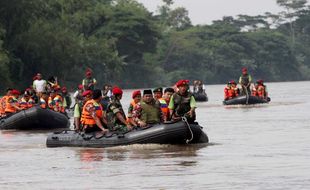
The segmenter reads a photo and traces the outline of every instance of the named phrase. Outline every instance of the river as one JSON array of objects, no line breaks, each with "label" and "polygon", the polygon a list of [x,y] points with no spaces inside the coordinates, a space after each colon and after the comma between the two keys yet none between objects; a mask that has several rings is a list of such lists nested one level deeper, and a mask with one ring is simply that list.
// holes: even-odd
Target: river
[{"label": "river", "polygon": [[[133,145],[102,149],[82,148],[46,148],[45,142],[48,132],[36,131],[29,132],[13,131],[0,131],[0,189],[176,189],[280,189],[309,189],[310,183],[310,82],[287,82],[285,83],[267,83],[271,100],[270,104],[251,106],[223,106],[222,102],[224,85],[207,85],[207,91],[210,101],[206,103],[198,103],[197,114],[197,120],[204,128],[210,139],[210,143],[206,145],[185,145],[181,146],[167,145]],[[124,105],[129,105],[131,90],[126,90],[122,101]]]}]

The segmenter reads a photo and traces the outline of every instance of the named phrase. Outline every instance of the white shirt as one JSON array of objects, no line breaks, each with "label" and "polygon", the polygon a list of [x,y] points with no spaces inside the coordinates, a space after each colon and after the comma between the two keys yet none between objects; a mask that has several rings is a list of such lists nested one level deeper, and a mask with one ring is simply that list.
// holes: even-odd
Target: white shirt
[{"label": "white shirt", "polygon": [[46,82],[46,81],[42,79],[40,80],[35,80],[33,83],[33,87],[36,92],[45,92]]}]

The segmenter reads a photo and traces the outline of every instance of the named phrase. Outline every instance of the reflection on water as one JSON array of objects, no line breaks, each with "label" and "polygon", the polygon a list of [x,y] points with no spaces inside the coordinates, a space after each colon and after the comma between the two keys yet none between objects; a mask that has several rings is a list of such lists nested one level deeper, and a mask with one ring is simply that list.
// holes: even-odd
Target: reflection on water
[{"label": "reflection on water", "polygon": [[[0,189],[157,189],[307,189],[310,185],[310,166],[309,162],[310,154],[310,121],[309,117],[310,97],[310,82],[295,82],[293,83],[273,83],[267,84],[272,101],[268,104],[245,106],[223,106],[222,102],[224,85],[211,85],[207,87],[209,102],[198,103],[197,114],[197,120],[207,133],[211,140],[210,144],[194,145],[135,145],[106,148],[46,148],[45,143],[48,132],[44,131],[0,131]],[[131,90],[126,90],[122,102],[125,108],[129,106]],[[293,92],[289,89],[300,89]]]}]

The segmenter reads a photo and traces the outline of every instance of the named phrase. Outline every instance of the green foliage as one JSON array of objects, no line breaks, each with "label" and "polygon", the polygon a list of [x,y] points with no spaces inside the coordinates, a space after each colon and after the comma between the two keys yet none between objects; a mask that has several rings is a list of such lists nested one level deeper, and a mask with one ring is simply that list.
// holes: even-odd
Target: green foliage
[{"label": "green foliage", "polygon": [[256,16],[238,15],[237,18],[225,17],[221,20],[214,21],[212,25],[192,26],[187,10],[182,7],[172,8],[173,0],[164,0],[164,5],[159,7],[158,14],[154,15],[147,11],[145,7],[134,0],[94,0],[88,1],[78,0],[3,0],[0,3],[0,85],[4,88],[12,85],[24,88],[30,84],[33,76],[37,72],[41,72],[46,77],[56,74],[62,84],[73,87],[80,83],[87,68],[91,68],[99,84],[108,83],[115,84],[125,87],[165,86],[173,84],[181,78],[200,79],[208,83],[223,83],[231,79],[236,79],[240,74],[240,68],[245,66],[249,68],[254,77],[264,79],[268,81],[299,80],[310,79],[310,8],[306,6],[305,1],[283,0],[276,1],[281,6],[286,8],[286,12],[275,14],[268,13]]}]

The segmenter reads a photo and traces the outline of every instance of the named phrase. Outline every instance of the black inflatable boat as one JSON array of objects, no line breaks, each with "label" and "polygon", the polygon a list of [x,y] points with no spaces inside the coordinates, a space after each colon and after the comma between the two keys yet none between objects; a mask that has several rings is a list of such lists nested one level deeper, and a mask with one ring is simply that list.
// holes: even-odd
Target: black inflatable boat
[{"label": "black inflatable boat", "polygon": [[270,98],[268,97],[267,99],[263,99],[256,96],[238,96],[238,97],[228,100],[223,101],[223,104],[226,105],[235,105],[239,104],[244,105],[257,104],[266,103],[270,102]]},{"label": "black inflatable boat", "polygon": [[208,101],[208,97],[206,93],[204,92],[200,93],[193,93],[193,95],[196,101],[200,102],[207,101]]},{"label": "black inflatable boat", "polygon": [[48,109],[43,109],[39,106],[35,106],[31,108],[26,110],[24,110],[7,117],[0,120],[0,129],[13,129],[26,130],[49,129],[64,128],[68,128],[70,127],[70,123],[68,118],[64,114],[56,112],[52,110]]},{"label": "black inflatable boat", "polygon": [[66,146],[73,147],[91,147],[100,148],[116,146],[122,145],[139,144],[175,144],[198,143],[208,143],[208,139],[207,135],[203,131],[201,126],[197,124],[190,124],[189,126],[184,122],[180,121],[180,122],[168,124],[161,124],[155,125],[151,127],[143,129],[136,129],[132,131],[128,132],[124,134],[110,133],[103,135],[99,132],[86,134],[80,133],[73,131],[63,131],[58,133],[54,133],[48,136],[46,143],[47,147],[62,147]]}]

